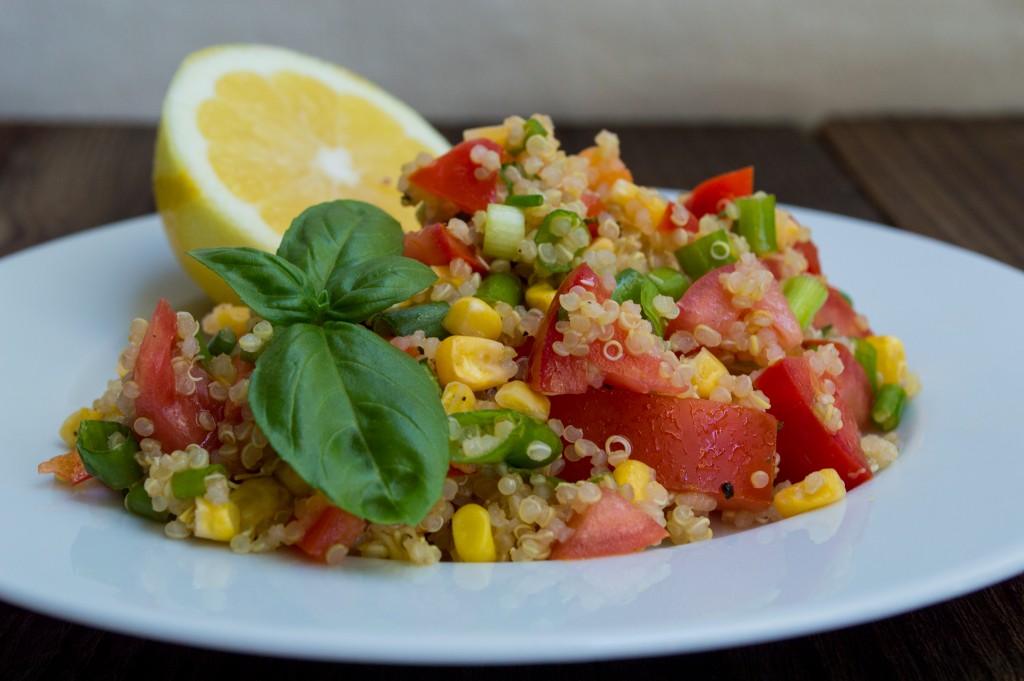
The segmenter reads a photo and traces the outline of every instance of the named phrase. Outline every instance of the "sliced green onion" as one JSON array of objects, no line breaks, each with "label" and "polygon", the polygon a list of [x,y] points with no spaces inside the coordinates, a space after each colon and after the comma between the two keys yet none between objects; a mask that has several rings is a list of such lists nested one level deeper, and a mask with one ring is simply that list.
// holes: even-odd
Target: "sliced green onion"
[{"label": "sliced green onion", "polygon": [[512,260],[518,258],[518,246],[525,236],[525,218],[521,210],[513,206],[498,204],[488,204],[482,253],[491,257],[496,257]]},{"label": "sliced green onion", "polygon": [[668,267],[658,267],[651,271],[648,276],[655,284],[661,294],[666,295],[678,301],[689,287],[690,282],[685,275],[678,271]]},{"label": "sliced green onion", "polygon": [[492,305],[499,301],[504,302],[514,307],[523,301],[523,290],[519,277],[507,272],[493,272],[483,279],[476,293],[477,297]]},{"label": "sliced green onion", "polygon": [[436,337],[442,339],[450,335],[443,325],[443,320],[450,308],[449,304],[441,301],[435,301],[404,308],[392,309],[377,315],[371,321],[371,328],[378,334],[386,337],[405,336],[413,335],[417,330],[422,330],[426,337]]},{"label": "sliced green onion", "polygon": [[183,499],[202,496],[206,493],[206,485],[205,481],[208,476],[218,473],[226,476],[226,469],[221,464],[213,464],[202,468],[177,471],[171,478],[171,489],[174,496],[179,499]]},{"label": "sliced green onion", "polygon": [[548,130],[543,126],[541,122],[535,118],[532,117],[524,123],[524,142],[534,136],[548,137]]},{"label": "sliced green onion", "polygon": [[519,195],[509,195],[505,201],[505,205],[520,207],[537,207],[543,205],[544,201],[544,197],[540,194],[523,194]]},{"label": "sliced green onion", "polygon": [[899,425],[907,400],[906,392],[902,387],[896,384],[886,384],[879,388],[871,414],[872,422],[883,431],[891,431]]},{"label": "sliced green onion", "polygon": [[710,271],[731,263],[736,262],[737,259],[733,253],[727,232],[721,229],[701,237],[695,241],[677,250],[675,254],[684,272],[694,281]]},{"label": "sliced green onion", "polygon": [[141,516],[154,520],[162,522],[167,520],[169,516],[169,511],[156,512],[153,508],[152,499],[145,490],[143,480],[139,480],[129,487],[124,499],[125,508],[129,511]]},{"label": "sliced green onion", "polygon": [[219,330],[211,339],[208,344],[208,349],[211,356],[215,357],[222,354],[231,354],[237,343],[237,336],[230,328],[226,327]]},{"label": "sliced green onion", "polygon": [[202,334],[197,333],[196,338],[198,342],[199,349],[197,354],[199,358],[204,364],[209,363],[213,356],[206,343],[203,338]]},{"label": "sliced green onion", "polygon": [[449,416],[451,435],[449,440],[451,460],[457,463],[493,463],[504,462],[514,467],[532,469],[547,465],[561,455],[563,445],[560,439],[543,420],[513,410],[497,409],[457,413]]},{"label": "sliced green onion", "polygon": [[802,329],[806,329],[826,301],[828,294],[827,286],[819,279],[810,275],[802,274],[782,281],[782,291]]},{"label": "sliced green onion", "polygon": [[643,317],[651,323],[654,333],[660,337],[663,336],[664,330],[663,320],[653,304],[654,297],[659,294],[658,287],[646,276],[631,268],[623,270],[616,275],[616,287],[612,294],[611,299],[621,304],[626,300],[630,300],[640,305]]},{"label": "sliced green onion", "polygon": [[735,231],[746,239],[752,251],[758,255],[777,251],[775,216],[775,195],[757,195],[749,197],[737,198],[734,202],[740,212]]},{"label": "sliced green onion", "polygon": [[867,376],[873,392],[878,393],[877,351],[875,347],[866,341],[859,339],[854,339],[852,343],[854,357],[864,370]]},{"label": "sliced green onion", "polygon": [[[117,422],[97,420],[85,420],[80,423],[77,444],[77,449],[87,472],[101,480],[105,485],[115,490],[126,489],[143,477],[142,469],[134,455],[140,450],[134,434],[130,428]],[[120,442],[111,440],[114,435],[119,435]]]},{"label": "sliced green onion", "polygon": [[572,211],[559,209],[552,211],[545,217],[534,238],[538,246],[537,261],[550,272],[568,272],[572,267],[572,263],[576,256],[590,244],[591,235],[581,217]]}]

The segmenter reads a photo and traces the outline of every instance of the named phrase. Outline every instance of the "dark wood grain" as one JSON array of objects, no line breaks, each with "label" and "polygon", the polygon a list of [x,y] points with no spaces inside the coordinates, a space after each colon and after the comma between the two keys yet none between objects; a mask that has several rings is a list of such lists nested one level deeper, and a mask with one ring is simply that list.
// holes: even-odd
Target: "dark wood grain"
[{"label": "dark wood grain", "polygon": [[[248,676],[286,679],[419,677],[423,679],[518,679],[525,675],[559,679],[678,678],[725,679],[1012,679],[1024,677],[1024,578],[1019,577],[968,596],[875,623],[784,641],[681,656],[585,664],[486,669],[470,667],[421,669],[287,660],[196,649],[105,632],[40,615],[0,601],[0,679],[168,679]],[[790,127],[617,126],[626,160],[640,183],[686,188],[708,175],[748,164],[756,165],[759,185],[788,202],[876,220],[972,248],[1021,267],[1024,250],[1024,231],[1013,218],[1024,213],[1024,129],[1019,121],[843,121],[825,125],[818,133]],[[115,126],[0,125],[0,255],[82,229],[152,211],[149,180],[154,130]],[[565,148],[574,151],[590,144],[598,128],[561,128]],[[452,139],[459,131],[445,129]]]}]

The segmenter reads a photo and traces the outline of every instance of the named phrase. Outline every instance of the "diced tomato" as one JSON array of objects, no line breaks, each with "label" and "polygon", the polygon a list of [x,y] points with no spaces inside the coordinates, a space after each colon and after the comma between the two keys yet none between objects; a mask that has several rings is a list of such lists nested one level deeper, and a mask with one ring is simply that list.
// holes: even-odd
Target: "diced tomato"
[{"label": "diced tomato", "polygon": [[295,545],[311,557],[321,561],[326,561],[329,550],[334,546],[341,544],[347,548],[351,547],[363,532],[366,526],[366,521],[335,506],[329,504]]},{"label": "diced tomato", "polygon": [[634,553],[661,543],[669,535],[663,528],[641,509],[631,503],[615,491],[603,489],[601,498],[582,513],[574,516],[567,525],[575,531],[569,538],[553,547],[550,558],[556,560],[570,560],[594,558]]},{"label": "diced tomato", "polygon": [[793,244],[792,248],[803,254],[808,263],[807,273],[818,275],[822,273],[817,246],[812,241],[808,240]]},{"label": "diced tomato", "polygon": [[498,173],[492,173],[481,179],[476,176],[475,172],[480,166],[474,163],[471,158],[472,149],[480,144],[500,154],[503,150],[496,142],[483,138],[463,141],[429,164],[414,171],[409,177],[409,182],[422,190],[447,201],[455,206],[459,211],[471,215],[477,211],[484,210],[494,199],[499,177]]},{"label": "diced tomato", "polygon": [[832,331],[840,336],[863,337],[873,335],[867,323],[854,309],[846,299],[837,289],[829,287],[826,301],[812,322],[812,327],[816,329],[823,329],[828,326],[832,326]]},{"label": "diced tomato", "polygon": [[457,258],[464,260],[477,272],[486,273],[490,268],[472,247],[452,235],[446,226],[440,223],[436,223],[426,226],[418,231],[404,233],[404,256],[430,266],[447,266]]},{"label": "diced tomato", "polygon": [[556,303],[550,307],[537,333],[527,369],[527,380],[533,389],[546,394],[576,394],[585,392],[591,384],[591,377],[600,378],[604,383],[643,393],[652,392],[668,394],[679,394],[685,391],[674,385],[660,374],[661,359],[652,355],[633,355],[625,350],[626,331],[615,324],[613,338],[623,346],[623,354],[618,360],[611,360],[605,353],[605,343],[598,341],[591,344],[589,354],[584,356],[561,356],[553,350],[554,342],[563,340],[563,334],[555,329],[560,308],[557,299],[576,285],[594,293],[598,303],[602,304],[610,298],[612,291],[603,285],[600,278],[585,264],[581,264],[566,277],[556,294]]},{"label": "diced tomato", "polygon": [[633,174],[619,157],[605,159],[600,148],[595,145],[582,150],[578,155],[588,160],[592,168],[596,169],[596,173],[589,184],[592,189],[609,188],[618,180],[622,179],[629,182],[633,182]]},{"label": "diced tomato", "polygon": [[842,427],[835,433],[831,433],[816,415],[813,408],[815,396],[823,391],[821,379],[814,373],[807,357],[786,357],[766,369],[754,382],[754,387],[760,390],[769,398],[771,405],[769,410],[782,424],[778,434],[777,446],[780,457],[779,478],[796,482],[804,479],[808,474],[826,468],[834,468],[845,481],[848,490],[873,477],[860,445],[860,432],[855,418],[840,395],[836,395],[834,404],[842,416]]},{"label": "diced tomato", "polygon": [[[680,226],[671,220],[675,203],[670,203],[658,225],[658,230],[664,232],[671,232]],[[686,223],[682,226],[687,232],[695,233],[699,231],[699,219],[692,212],[688,212],[688,217]]]},{"label": "diced tomato", "polygon": [[86,470],[77,449],[66,453],[55,456],[45,462],[38,464],[37,468],[38,474],[52,474],[61,481],[72,485],[77,484],[92,477]]},{"label": "diced tomato", "polygon": [[166,300],[161,299],[158,303],[139,350],[132,378],[139,386],[139,395],[135,402],[136,414],[154,421],[153,437],[159,441],[165,451],[184,449],[190,444],[198,444],[209,450],[219,445],[216,431],[207,431],[200,425],[199,416],[202,411],[208,411],[218,421],[222,420],[224,404],[210,398],[208,389],[211,378],[201,366],[193,366],[190,373],[197,378],[193,395],[178,395],[175,388],[175,376],[171,365],[177,338],[177,316]]},{"label": "diced tomato", "polygon": [[[679,330],[693,332],[699,324],[706,325],[727,337],[733,324],[743,318],[751,310],[735,308],[732,304],[732,294],[726,290],[719,278],[735,270],[735,263],[711,271],[692,284],[677,303],[680,314],[666,325],[666,337]],[[773,280],[764,296],[750,309],[767,311],[773,316],[772,330],[782,348],[787,351],[799,347],[803,339],[803,332],[777,282]]]},{"label": "diced tomato", "polygon": [[752,165],[744,168],[713,177],[697,185],[684,201],[684,204],[698,219],[707,214],[716,214],[721,210],[723,201],[730,201],[736,198],[748,196],[753,193],[754,179],[754,169]]},{"label": "diced tomato", "polygon": [[[839,376],[831,377],[835,384],[838,392],[842,397],[844,402],[853,414],[860,429],[865,429],[871,426],[871,412],[874,396],[868,376],[861,364],[857,362],[852,351],[843,343],[834,343],[844,367],[843,371]],[[830,341],[813,340],[805,342],[805,347],[814,347],[826,344]]]},{"label": "diced tomato", "polygon": [[[551,396],[551,417],[582,430],[584,437],[602,446],[612,435],[621,435],[631,442],[631,458],[644,462],[657,472],[657,480],[671,492],[699,492],[717,498],[719,509],[764,510],[771,504],[777,422],[773,416],[757,410],[708,400],[637,394],[615,389],[592,389],[583,395]],[[569,465],[558,476],[568,480],[582,467]],[[578,479],[590,476],[588,466]],[[754,476],[760,470],[765,476]]]}]

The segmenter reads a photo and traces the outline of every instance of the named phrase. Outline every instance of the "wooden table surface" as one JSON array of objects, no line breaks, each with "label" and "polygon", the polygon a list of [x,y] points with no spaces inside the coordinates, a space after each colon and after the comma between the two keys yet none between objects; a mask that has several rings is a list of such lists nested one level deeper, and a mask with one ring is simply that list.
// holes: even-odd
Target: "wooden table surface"
[{"label": "wooden table surface", "polygon": [[[417,675],[427,679],[474,678],[483,673],[493,679],[511,679],[523,674],[595,679],[653,674],[706,679],[820,678],[1007,679],[1024,677],[1024,577],[1017,577],[970,595],[871,624],[784,641],[682,656],[530,668],[408,668],[281,660],[189,648],[109,633],[39,615],[0,601],[0,679],[105,678],[185,679],[266,672],[271,679]],[[730,127],[679,125],[648,127],[613,126],[622,139],[623,156],[641,184],[686,187],[712,174],[748,164],[757,166],[757,186],[778,195],[782,201],[880,222],[967,248],[1024,269],[1024,119],[932,120],[833,120],[812,131],[783,126]],[[63,235],[155,210],[149,188],[154,129],[119,125],[36,125],[0,122],[0,257]],[[559,128],[565,149],[576,150],[588,144],[599,127]],[[442,130],[454,139],[456,129]]]}]

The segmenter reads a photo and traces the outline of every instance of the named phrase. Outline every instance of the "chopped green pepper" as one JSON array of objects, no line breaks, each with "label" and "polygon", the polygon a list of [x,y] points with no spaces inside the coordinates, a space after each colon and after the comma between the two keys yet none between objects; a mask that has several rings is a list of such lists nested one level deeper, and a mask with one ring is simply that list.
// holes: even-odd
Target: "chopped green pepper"
[{"label": "chopped green pepper", "polygon": [[695,241],[679,249],[675,253],[676,257],[684,271],[693,282],[708,272],[723,266],[738,261],[733,253],[727,232],[722,229],[700,237]]},{"label": "chopped green pepper", "polygon": [[572,262],[577,255],[590,244],[591,238],[589,230],[580,216],[571,211],[559,209],[550,212],[539,227],[534,239],[538,247],[537,261],[550,272],[568,272],[572,267]]},{"label": "chopped green pepper", "polygon": [[458,463],[492,463],[505,462],[514,467],[532,469],[544,466],[555,460],[562,452],[562,441],[543,420],[512,410],[480,410],[449,415],[451,461]]},{"label": "chopped green pepper", "polygon": [[129,487],[124,499],[124,504],[126,509],[138,515],[154,520],[162,522],[166,521],[169,516],[169,511],[158,512],[154,510],[151,498],[144,488],[143,480],[139,480]]},{"label": "chopped green pepper", "polygon": [[685,275],[678,271],[668,267],[658,267],[651,271],[648,276],[652,280],[659,290],[661,294],[666,295],[677,301],[681,298],[691,284]]},{"label": "chopped green pepper", "polygon": [[450,335],[443,325],[443,321],[449,310],[449,304],[441,301],[435,301],[404,308],[398,308],[386,311],[373,317],[371,324],[373,331],[383,336],[389,337],[413,335],[417,330],[422,330],[427,337],[436,337],[442,339]]},{"label": "chopped green pepper", "polygon": [[518,277],[508,272],[493,272],[484,278],[477,290],[476,296],[492,305],[499,301],[504,302],[512,306],[519,305],[523,299],[522,285]]},{"label": "chopped green pepper", "polygon": [[630,300],[640,305],[643,317],[651,323],[654,333],[660,337],[664,334],[664,323],[653,302],[654,297],[659,294],[658,288],[650,278],[631,268],[626,268],[616,275],[617,285],[610,298],[620,304],[626,300]]},{"label": "chopped green pepper", "polygon": [[[135,455],[139,448],[135,435],[127,426],[113,421],[85,420],[80,423],[77,444],[77,449],[87,472],[101,480],[108,487],[118,490],[128,488],[143,477],[142,468],[136,460]],[[120,435],[120,442],[112,442],[111,438],[116,435]]]},{"label": "chopped green pepper", "polygon": [[872,422],[883,431],[891,431],[899,425],[907,400],[906,392],[902,387],[896,384],[886,384],[879,388],[871,414]]},{"label": "chopped green pepper", "polygon": [[874,393],[878,393],[878,387],[877,350],[873,345],[861,339],[855,339],[852,341],[854,357],[864,370]]},{"label": "chopped green pepper", "polygon": [[543,205],[544,201],[544,197],[540,194],[526,194],[514,195],[510,194],[505,200],[505,204],[508,205],[518,207],[537,207]]},{"label": "chopped green pepper", "polygon": [[226,476],[226,469],[221,464],[214,464],[201,468],[184,470],[174,473],[171,479],[171,489],[174,496],[179,499],[183,499],[201,496],[206,493],[205,479],[212,474],[219,473]]},{"label": "chopped green pepper", "polygon": [[828,294],[827,286],[819,279],[811,275],[801,274],[782,281],[782,291],[802,329],[806,329],[826,301]]},{"label": "chopped green pepper", "polygon": [[753,196],[734,199],[735,205],[739,208],[740,214],[736,227],[736,232],[745,238],[753,252],[758,255],[777,251],[775,216],[775,196],[760,194]]},{"label": "chopped green pepper", "polygon": [[223,354],[231,354],[237,343],[237,336],[230,328],[224,327],[217,332],[210,340],[207,347],[210,355],[214,357]]}]

